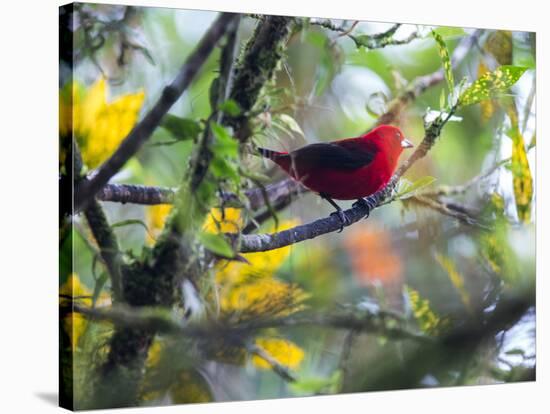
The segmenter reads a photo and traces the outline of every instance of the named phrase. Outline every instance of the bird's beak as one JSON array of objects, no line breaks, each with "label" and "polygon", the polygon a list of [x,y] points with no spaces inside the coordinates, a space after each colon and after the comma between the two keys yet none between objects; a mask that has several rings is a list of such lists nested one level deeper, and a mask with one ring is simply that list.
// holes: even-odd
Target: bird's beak
[{"label": "bird's beak", "polygon": [[404,148],[410,148],[414,147],[414,146],[411,141],[410,141],[407,139],[403,139],[401,142],[401,146]]}]

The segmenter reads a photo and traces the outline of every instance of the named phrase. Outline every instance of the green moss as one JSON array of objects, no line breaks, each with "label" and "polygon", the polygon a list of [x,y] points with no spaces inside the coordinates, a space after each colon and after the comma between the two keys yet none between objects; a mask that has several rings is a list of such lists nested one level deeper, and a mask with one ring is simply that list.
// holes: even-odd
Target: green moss
[{"label": "green moss", "polygon": [[237,133],[237,137],[243,141],[247,139],[249,134],[248,121],[246,113],[252,110],[257,103],[263,88],[272,78],[284,53],[285,47],[291,33],[291,24],[293,19],[280,16],[270,16],[258,24],[253,34],[247,44],[235,70],[234,81],[230,96],[242,109],[242,114],[228,119],[228,124],[234,128]]}]

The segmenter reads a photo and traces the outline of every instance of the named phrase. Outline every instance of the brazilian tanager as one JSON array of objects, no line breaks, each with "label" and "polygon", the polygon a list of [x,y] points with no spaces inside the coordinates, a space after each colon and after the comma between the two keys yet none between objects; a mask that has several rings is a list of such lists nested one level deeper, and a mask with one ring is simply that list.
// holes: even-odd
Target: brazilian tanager
[{"label": "brazilian tanager", "polygon": [[273,161],[294,179],[299,181],[306,187],[320,195],[335,207],[343,225],[348,224],[348,220],[341,208],[332,199],[345,200],[356,199],[360,202],[364,202],[363,197],[367,197],[382,188],[388,183],[396,168],[398,160],[404,148],[414,147],[398,127],[387,125],[382,125],[361,136],[324,143],[310,144],[290,152],[280,152],[262,148],[258,148],[261,155]]}]

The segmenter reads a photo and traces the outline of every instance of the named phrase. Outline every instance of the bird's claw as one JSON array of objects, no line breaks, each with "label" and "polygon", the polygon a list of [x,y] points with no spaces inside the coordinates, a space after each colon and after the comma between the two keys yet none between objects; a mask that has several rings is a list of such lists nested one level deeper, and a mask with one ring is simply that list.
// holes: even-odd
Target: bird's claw
[{"label": "bird's claw", "polygon": [[375,203],[367,198],[361,198],[352,204],[352,207],[367,207],[367,212],[364,218],[364,220],[368,218],[372,210],[376,207]]},{"label": "bird's claw", "polygon": [[349,225],[351,224],[351,220],[348,218],[343,210],[339,210],[330,214],[332,215],[337,215],[339,218],[341,222],[341,225],[339,231],[338,229],[338,233],[341,233],[343,231],[344,227]]}]

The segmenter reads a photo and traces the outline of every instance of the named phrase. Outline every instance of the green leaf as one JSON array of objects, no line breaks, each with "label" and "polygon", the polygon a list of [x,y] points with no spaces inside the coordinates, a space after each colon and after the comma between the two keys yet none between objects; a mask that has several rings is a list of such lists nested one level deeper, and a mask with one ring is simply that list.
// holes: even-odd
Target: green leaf
[{"label": "green leaf", "polygon": [[238,158],[238,150],[239,146],[238,142],[234,139],[224,127],[217,123],[211,121],[210,127],[216,139],[211,145],[210,148],[212,149],[216,156],[222,157],[226,157],[234,159]]},{"label": "green leaf", "polygon": [[210,164],[210,170],[216,178],[222,178],[229,179],[237,183],[240,181],[240,176],[237,169],[237,166],[222,156],[216,155],[212,160]]},{"label": "green leaf", "polygon": [[514,349],[509,350],[504,353],[507,355],[519,355],[523,356],[525,355],[525,351],[522,349],[518,348],[514,348]]},{"label": "green leaf", "polygon": [[237,102],[231,99],[229,99],[219,105],[219,109],[225,113],[231,116],[236,116],[240,115],[241,111],[241,109]]},{"label": "green leaf", "polygon": [[213,253],[226,258],[235,258],[235,253],[231,246],[224,237],[218,234],[211,233],[205,232],[200,232],[198,236],[199,240],[205,248]]},{"label": "green leaf", "polygon": [[486,73],[479,78],[468,88],[462,93],[459,99],[459,105],[465,106],[474,104],[486,99],[492,99],[505,92],[520,79],[520,78],[527,69],[526,67],[507,65],[498,67],[495,71]]},{"label": "green leaf", "polygon": [[189,140],[195,140],[198,136],[202,129],[199,123],[191,119],[179,117],[171,114],[166,114],[163,119],[160,125],[172,134],[175,139],[180,141]]},{"label": "green leaf", "polygon": [[466,33],[463,28],[457,27],[442,27],[444,26],[434,29],[433,32],[434,32],[444,39],[449,38],[455,37],[464,36]]},{"label": "green leaf", "polygon": [[136,219],[129,219],[121,221],[115,223],[111,225],[111,228],[117,228],[126,226],[131,225],[139,225],[143,227],[151,238],[154,240],[155,238],[153,234],[152,234],[147,226],[142,220]]},{"label": "green leaf", "polygon": [[406,199],[413,196],[419,190],[432,184],[436,179],[430,176],[426,176],[419,179],[414,182],[411,182],[405,179],[400,179],[398,189],[395,198],[400,199]]},{"label": "green leaf", "polygon": [[441,35],[432,30],[432,35],[437,43],[438,47],[439,54],[441,58],[446,80],[449,93],[452,93],[454,89],[454,78],[452,70],[451,60],[447,46]]},{"label": "green leaf", "polygon": [[319,377],[304,377],[290,384],[290,389],[295,393],[300,395],[307,394],[318,394],[323,392],[330,393],[338,392],[339,384],[340,386],[342,375],[340,370],[334,372],[329,378]]},{"label": "green leaf", "polygon": [[441,90],[439,101],[439,106],[441,109],[445,107],[446,97],[445,89],[443,87]]}]

